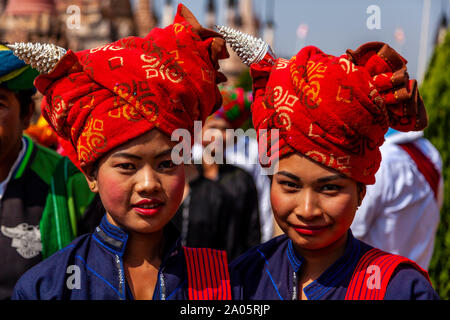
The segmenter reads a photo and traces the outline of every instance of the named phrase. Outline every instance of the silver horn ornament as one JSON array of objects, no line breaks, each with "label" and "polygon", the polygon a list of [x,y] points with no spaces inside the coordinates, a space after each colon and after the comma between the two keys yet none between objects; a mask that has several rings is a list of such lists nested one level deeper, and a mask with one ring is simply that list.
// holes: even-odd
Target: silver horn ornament
[{"label": "silver horn ornament", "polygon": [[63,48],[52,44],[30,43],[18,42],[20,43],[8,44],[4,44],[13,51],[14,55],[28,64],[38,71],[42,74],[46,74],[50,72],[55,66],[60,59],[65,55],[67,51]]},{"label": "silver horn ornament", "polygon": [[276,57],[273,51],[266,41],[261,39],[232,28],[225,26],[216,25],[216,27],[225,40],[231,47],[236,53],[243,62],[249,66],[254,63],[258,63],[268,54],[270,57],[270,62],[274,64]]}]

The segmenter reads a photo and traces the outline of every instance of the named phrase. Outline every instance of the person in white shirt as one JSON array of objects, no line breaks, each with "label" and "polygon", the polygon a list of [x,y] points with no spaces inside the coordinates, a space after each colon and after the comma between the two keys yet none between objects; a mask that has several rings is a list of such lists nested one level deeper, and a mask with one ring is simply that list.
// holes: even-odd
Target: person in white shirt
[{"label": "person in white shirt", "polygon": [[[367,186],[366,195],[356,214],[351,229],[355,237],[371,245],[392,253],[402,255],[416,262],[424,269],[428,268],[433,252],[436,232],[439,222],[443,198],[442,160],[438,151],[428,140],[423,137],[423,132],[412,132],[404,133],[390,129],[386,135],[386,140],[380,149],[382,156],[381,166],[376,175],[376,184]],[[416,156],[411,156],[407,150],[412,150]]]}]

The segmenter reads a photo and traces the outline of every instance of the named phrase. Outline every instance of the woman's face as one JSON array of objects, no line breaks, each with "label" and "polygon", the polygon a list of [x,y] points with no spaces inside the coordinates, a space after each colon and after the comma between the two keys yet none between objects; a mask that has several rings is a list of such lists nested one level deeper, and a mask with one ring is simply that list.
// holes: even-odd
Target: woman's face
[{"label": "woman's face", "polygon": [[357,208],[365,194],[365,188],[359,189],[355,181],[333,170],[320,165],[296,152],[283,158],[279,162],[279,169],[272,179],[271,192],[271,202],[275,218],[280,227],[292,240],[298,251],[323,249],[334,244],[339,240],[346,239],[346,234],[353,220]]},{"label": "woman's face", "polygon": [[171,159],[171,151],[175,143],[159,131],[155,129],[113,150],[101,159],[97,171],[92,174],[93,178],[88,178],[88,182],[94,186],[93,191],[99,193],[107,214],[108,221],[117,226],[125,228],[130,232],[145,233],[153,233],[161,230],[175,214],[182,200],[185,181],[184,169],[183,165],[175,165]]}]

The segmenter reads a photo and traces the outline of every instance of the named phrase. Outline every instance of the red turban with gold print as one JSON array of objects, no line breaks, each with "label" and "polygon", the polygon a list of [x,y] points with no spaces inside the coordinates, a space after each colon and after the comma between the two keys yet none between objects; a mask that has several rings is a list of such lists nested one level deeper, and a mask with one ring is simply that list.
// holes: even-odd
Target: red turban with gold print
[{"label": "red turban with gold print", "polygon": [[193,131],[194,120],[204,121],[221,103],[221,98],[217,83],[224,80],[224,76],[218,72],[218,59],[227,57],[223,39],[215,32],[202,28],[187,8],[180,4],[173,24],[163,29],[155,28],[144,38],[130,37],[93,49],[77,52],[69,51],[49,74],[38,76],[35,85],[44,96],[42,104],[42,113],[52,127],[61,138],[64,149],[71,160],[83,171],[98,160],[103,155],[118,146],[156,127],[169,137],[175,129],[182,128]]},{"label": "red turban with gold print", "polygon": [[327,55],[317,48],[311,46],[303,48],[298,54],[289,60],[279,58],[273,67],[264,60],[251,66],[254,89],[254,102],[252,106],[252,115],[255,128],[259,135],[260,129],[279,129],[278,149],[274,150],[274,140],[267,149],[269,158],[279,157],[292,152],[298,152],[326,166],[336,170],[364,184],[373,184],[381,159],[379,148],[384,141],[384,135],[390,127],[401,131],[422,130],[427,124],[426,112],[417,88],[417,81],[409,79],[406,70],[406,60],[386,44],[373,41],[362,46],[355,51],[348,50],[346,55],[338,57]]}]

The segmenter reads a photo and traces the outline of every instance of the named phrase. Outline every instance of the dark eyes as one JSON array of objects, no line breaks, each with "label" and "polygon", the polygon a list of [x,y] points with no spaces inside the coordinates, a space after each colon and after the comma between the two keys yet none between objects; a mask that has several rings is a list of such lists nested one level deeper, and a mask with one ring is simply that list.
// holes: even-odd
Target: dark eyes
[{"label": "dark eyes", "polygon": [[[132,163],[127,163],[123,162],[125,163],[120,163],[115,165],[115,167],[119,169],[121,171],[127,173],[129,173],[136,170],[138,168]],[[157,170],[166,170],[171,169],[177,166],[178,165],[174,164],[172,160],[166,160],[159,162]]]},{"label": "dark eyes", "polygon": [[116,168],[118,168],[125,171],[130,171],[135,169],[135,166],[131,163],[120,163],[116,165]]},{"label": "dark eyes", "polygon": [[342,187],[338,185],[331,184],[327,184],[327,185],[322,186],[322,190],[327,191],[338,191],[342,189]]},{"label": "dark eyes", "polygon": [[[320,185],[316,188],[317,192],[322,192],[330,194],[336,192],[341,191],[343,187],[339,185],[335,184],[323,184],[325,185]],[[298,184],[291,181],[285,180],[284,180],[277,182],[288,192],[295,192],[302,188],[302,186]]]},{"label": "dark eyes", "polygon": [[288,188],[299,188],[301,187],[297,184],[289,181],[280,181],[279,184]]},{"label": "dark eyes", "polygon": [[161,161],[159,165],[159,168],[164,169],[170,169],[175,167],[176,166],[173,162],[172,160],[163,160],[165,161]]}]

